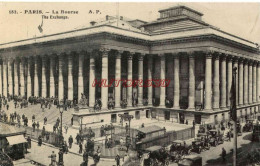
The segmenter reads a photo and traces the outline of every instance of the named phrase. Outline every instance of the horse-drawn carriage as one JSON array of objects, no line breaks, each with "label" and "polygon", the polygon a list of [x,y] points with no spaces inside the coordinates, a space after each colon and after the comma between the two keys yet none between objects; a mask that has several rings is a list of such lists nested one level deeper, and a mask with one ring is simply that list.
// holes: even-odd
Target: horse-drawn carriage
[{"label": "horse-drawn carriage", "polygon": [[249,132],[253,131],[253,125],[254,119],[248,119],[247,118],[246,123],[243,127],[243,132]]},{"label": "horse-drawn carriage", "polygon": [[177,162],[182,159],[185,155],[189,155],[191,152],[191,148],[193,148],[189,145],[187,145],[185,141],[180,140],[176,140],[174,141],[173,141],[171,145],[167,146],[167,150],[169,151],[169,155],[170,159],[173,163],[175,161]]},{"label": "horse-drawn carriage", "polygon": [[209,131],[209,144],[212,146],[217,146],[218,144],[222,144],[224,142],[223,135],[224,135],[222,131],[218,131],[214,129],[213,129]]},{"label": "horse-drawn carriage", "polygon": [[164,147],[160,146],[153,146],[151,147],[150,147],[144,150],[143,155],[143,156],[147,156],[146,157],[143,162],[144,162],[143,165],[146,166],[165,166],[169,165],[169,161],[168,154]]},{"label": "horse-drawn carriage", "polygon": [[192,146],[191,151],[193,152],[200,153],[205,150],[209,150],[210,149],[209,136],[209,135],[205,133],[206,134],[201,134],[201,136],[196,139],[192,142]]}]

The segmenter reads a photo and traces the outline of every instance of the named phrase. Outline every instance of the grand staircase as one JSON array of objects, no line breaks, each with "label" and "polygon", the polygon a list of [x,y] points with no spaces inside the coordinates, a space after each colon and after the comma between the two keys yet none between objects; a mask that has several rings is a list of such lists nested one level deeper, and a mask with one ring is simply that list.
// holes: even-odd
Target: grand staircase
[{"label": "grand staircase", "polygon": [[[33,105],[29,104],[27,108],[15,108],[14,103],[12,102],[9,103],[10,106],[8,111],[7,112],[6,110],[7,114],[16,112],[18,114],[21,116],[24,114],[29,120],[31,120],[33,115],[35,115],[35,120],[41,122],[45,121],[44,120],[44,117],[47,117],[47,123],[50,124],[55,124],[56,121],[59,116],[60,119],[60,113],[58,107],[57,109],[55,105],[52,105],[50,109],[48,108],[44,108],[44,112],[42,109],[40,105],[41,104]],[[74,108],[70,108],[72,109],[67,109],[67,111],[63,110],[63,117],[62,115],[63,124],[71,124],[72,113],[74,112]]]}]

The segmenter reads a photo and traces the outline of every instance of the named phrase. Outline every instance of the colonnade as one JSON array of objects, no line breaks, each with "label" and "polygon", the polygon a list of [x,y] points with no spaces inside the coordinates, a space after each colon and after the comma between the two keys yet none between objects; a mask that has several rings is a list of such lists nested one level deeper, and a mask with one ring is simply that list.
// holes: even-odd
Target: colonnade
[{"label": "colonnade", "polygon": [[[2,57],[2,61],[0,69],[1,76],[0,79],[0,94],[5,96],[10,95],[52,97],[64,98],[64,71],[65,67],[67,71],[67,99],[72,100],[75,98],[80,99],[82,93],[84,93],[84,76],[83,67],[87,64],[84,64],[85,53],[79,52],[76,57],[73,53],[65,57],[62,53],[57,59],[54,55],[44,56],[26,57],[6,58]],[[205,58],[203,62],[205,66],[204,73],[204,110],[216,110],[230,108],[230,92],[232,81],[232,68],[236,66],[238,68],[237,81],[237,86],[238,94],[236,99],[239,106],[245,106],[260,102],[260,67],[259,62],[253,60],[215,52],[209,51],[200,54]],[[150,80],[153,78],[153,59],[154,55],[146,55],[142,53],[137,53],[138,59],[138,66],[133,66],[133,58],[134,52],[127,52],[127,80],[133,80],[133,68],[138,67],[138,80],[144,80],[144,57],[147,57],[147,79]],[[195,71],[197,56],[192,52],[187,52],[188,58],[188,110],[195,110],[195,106],[196,89],[195,85],[196,79]],[[184,54],[175,53],[170,56],[173,63],[173,92],[173,109],[180,109],[180,71],[182,67],[180,63],[180,55]],[[89,72],[88,76],[89,84],[89,90],[87,96],[89,100],[89,106],[94,107],[96,96],[96,91],[92,84],[96,78],[96,60],[94,52],[90,52],[89,57]],[[101,55],[101,78],[108,81],[108,67],[110,49],[99,49],[97,53]],[[115,80],[121,80],[122,65],[121,58],[126,52],[113,50],[115,57]],[[160,80],[166,79],[166,54],[159,54],[160,62],[155,62],[160,64]],[[115,107],[119,109],[122,93],[121,82],[114,89],[114,95]],[[101,86],[101,94],[102,108],[107,108],[108,98],[108,87]],[[78,58],[77,91],[75,94],[73,83],[73,67],[75,58]],[[132,108],[133,98],[133,86],[127,87],[127,106]],[[160,107],[165,107],[166,94],[166,87],[160,86]],[[144,91],[144,87],[138,86],[138,92],[137,96],[138,100],[138,106],[143,106]],[[154,88],[151,86],[147,88],[147,98],[148,106],[153,106],[153,92]],[[57,79],[58,85],[55,85],[55,78]],[[45,72],[49,70],[49,75]],[[50,82],[47,84],[47,79]]]}]

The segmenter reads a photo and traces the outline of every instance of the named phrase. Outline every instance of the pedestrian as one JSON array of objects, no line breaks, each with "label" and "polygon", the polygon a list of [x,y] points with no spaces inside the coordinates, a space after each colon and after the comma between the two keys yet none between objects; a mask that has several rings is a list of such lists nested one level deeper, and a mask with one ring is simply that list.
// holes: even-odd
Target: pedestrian
[{"label": "pedestrian", "polygon": [[53,133],[56,133],[56,125],[54,125],[53,128]]},{"label": "pedestrian", "polygon": [[59,156],[59,160],[58,165],[64,165],[63,159],[63,155],[64,153],[61,147],[59,150],[59,154],[58,152]]},{"label": "pedestrian", "polygon": [[120,139],[120,147],[121,151],[123,148],[123,144],[124,142],[122,136]]},{"label": "pedestrian", "polygon": [[86,149],[85,150],[83,154],[83,161],[86,163],[88,163],[88,153]]},{"label": "pedestrian", "polygon": [[68,127],[67,125],[66,125],[64,126],[65,132],[67,135]]},{"label": "pedestrian", "polygon": [[116,157],[115,156],[116,166],[120,166],[120,157],[118,153]]},{"label": "pedestrian", "polygon": [[222,158],[223,162],[226,161],[226,157],[225,159],[226,155],[226,151],[223,146],[222,151]]},{"label": "pedestrian", "polygon": [[83,143],[79,142],[79,152],[81,155],[82,151],[82,144]]},{"label": "pedestrian", "polygon": [[40,135],[38,138],[38,146],[41,146],[42,144],[42,137]]},{"label": "pedestrian", "polygon": [[49,165],[54,166],[56,165],[56,154],[54,152],[53,150],[51,156],[48,157],[51,158],[51,164]]},{"label": "pedestrian", "polygon": [[44,125],[48,124],[47,123],[47,117],[45,117],[44,120]]},{"label": "pedestrian", "polygon": [[79,132],[78,134],[77,132],[76,138],[77,144],[79,144],[80,138]]},{"label": "pedestrian", "polygon": [[40,126],[39,122],[38,121],[36,125],[37,127],[38,130]]},{"label": "pedestrian", "polygon": [[72,147],[73,139],[71,134],[68,140],[69,144],[69,148],[71,149]]},{"label": "pedestrian", "polygon": [[35,115],[33,113],[32,118],[32,122],[35,122]]},{"label": "pedestrian", "polygon": [[46,136],[45,135],[45,130],[46,132],[45,127],[46,126],[43,126],[42,133],[42,137]]},{"label": "pedestrian", "polygon": [[34,121],[32,125],[33,129],[33,132],[35,132],[36,123]]},{"label": "pedestrian", "polygon": [[28,145],[28,149],[32,148],[31,147],[31,140],[30,136],[28,136],[27,141]]}]

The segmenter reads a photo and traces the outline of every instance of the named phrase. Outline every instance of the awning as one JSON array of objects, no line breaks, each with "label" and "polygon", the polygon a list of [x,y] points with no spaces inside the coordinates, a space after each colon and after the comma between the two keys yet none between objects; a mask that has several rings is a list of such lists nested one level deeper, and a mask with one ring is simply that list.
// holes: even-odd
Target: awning
[{"label": "awning", "polygon": [[14,136],[6,137],[9,143],[9,145],[13,145],[27,142],[24,137],[23,135],[18,135]]}]

